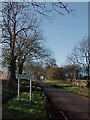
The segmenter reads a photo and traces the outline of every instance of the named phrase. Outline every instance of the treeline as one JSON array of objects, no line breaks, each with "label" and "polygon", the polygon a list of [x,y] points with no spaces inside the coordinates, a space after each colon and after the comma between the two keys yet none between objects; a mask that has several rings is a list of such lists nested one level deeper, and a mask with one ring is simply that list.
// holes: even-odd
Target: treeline
[{"label": "treeline", "polygon": [[70,65],[72,64],[65,65],[62,67],[58,67],[56,64],[55,66],[51,65],[53,67],[48,66],[44,66],[44,67],[39,63],[35,64],[37,63],[34,63],[33,69],[35,73],[36,79],[39,80],[42,78],[39,77],[43,76],[44,78],[43,79],[46,80],[70,80],[72,82],[75,80],[82,79],[87,80],[87,77],[85,73],[83,73],[83,71],[81,67],[77,65]]},{"label": "treeline", "polygon": [[49,67],[46,66],[46,68],[44,68],[44,73],[45,79],[53,80],[58,79],[56,80],[63,79],[68,79],[72,82],[74,80],[80,79],[87,80],[87,86],[90,87],[90,42],[89,38],[87,39],[82,39],[84,40],[80,41],[79,45],[78,43],[77,46],[74,47],[71,54],[67,56],[67,64],[62,67],[55,66]]}]

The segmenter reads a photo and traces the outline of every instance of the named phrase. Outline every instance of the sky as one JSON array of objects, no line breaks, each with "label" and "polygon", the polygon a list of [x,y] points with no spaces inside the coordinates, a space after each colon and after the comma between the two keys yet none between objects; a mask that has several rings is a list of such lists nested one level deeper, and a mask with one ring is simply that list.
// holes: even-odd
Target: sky
[{"label": "sky", "polygon": [[[58,65],[58,66],[62,66],[62,65],[66,64],[66,59],[69,54],[71,54],[72,50],[75,45],[79,44],[79,40],[80,42],[83,38],[87,38],[88,34],[88,3],[82,2],[68,2],[69,8],[71,9],[75,9],[75,11],[70,14],[69,14],[65,12],[65,15],[62,15],[56,14],[56,12],[52,14],[50,20],[45,20],[45,22],[43,22],[42,26],[43,30],[43,34],[46,39],[46,46],[53,51],[54,56]],[[52,19],[53,17],[53,21]],[[50,22],[51,21],[53,22]]]},{"label": "sky", "polygon": [[88,36],[88,3],[82,2],[70,2],[72,3],[68,3],[70,9],[75,9],[75,11],[71,14],[65,13],[65,15],[61,15],[54,13],[53,14],[54,21],[53,19],[52,23],[48,21],[46,21],[43,25],[44,35],[46,38],[46,44],[48,48],[52,50],[55,58],[58,65],[58,66],[62,66],[62,65],[66,64],[66,59],[69,54],[71,54],[72,50],[74,47],[74,46],[78,45],[80,41],[84,38],[87,38]]}]

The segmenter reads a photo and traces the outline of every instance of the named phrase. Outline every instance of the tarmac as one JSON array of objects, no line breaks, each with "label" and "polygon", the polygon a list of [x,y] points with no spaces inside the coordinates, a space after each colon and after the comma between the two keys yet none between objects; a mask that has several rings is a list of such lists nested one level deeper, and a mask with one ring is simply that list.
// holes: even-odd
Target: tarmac
[{"label": "tarmac", "polygon": [[43,88],[44,92],[46,95],[47,96],[49,97],[51,102],[52,102],[55,107],[57,107],[58,111],[60,111],[61,114],[62,112],[63,117],[64,115],[63,119],[59,119],[57,116],[60,114],[57,114],[56,118],[58,118],[58,120],[90,120],[90,99],[86,98],[76,94],[68,92],[61,88],[59,89],[55,88],[50,85],[46,83],[40,82],[38,82],[38,85]]}]

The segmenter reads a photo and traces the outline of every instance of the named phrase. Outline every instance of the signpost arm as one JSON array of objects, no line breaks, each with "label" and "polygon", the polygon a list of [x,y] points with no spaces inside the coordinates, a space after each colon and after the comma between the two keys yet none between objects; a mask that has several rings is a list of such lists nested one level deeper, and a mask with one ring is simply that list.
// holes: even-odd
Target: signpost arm
[{"label": "signpost arm", "polygon": [[18,100],[20,100],[20,79],[18,79]]}]

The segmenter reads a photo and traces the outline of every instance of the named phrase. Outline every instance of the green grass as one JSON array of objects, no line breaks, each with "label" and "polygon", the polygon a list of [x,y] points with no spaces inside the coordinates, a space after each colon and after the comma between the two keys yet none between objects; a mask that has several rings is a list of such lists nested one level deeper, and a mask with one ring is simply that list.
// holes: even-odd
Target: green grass
[{"label": "green grass", "polygon": [[17,86],[15,86],[15,90],[14,91],[10,91],[9,88],[7,91],[3,91],[3,98],[4,102],[6,99],[7,101],[6,103],[5,101],[2,107],[2,114],[3,118],[26,118],[24,119],[29,118],[31,119],[36,118],[45,118],[47,117],[45,108],[46,106],[46,98],[42,92],[42,89],[39,87],[38,86],[36,82],[37,81],[32,81],[32,102],[30,105],[29,98],[29,91],[30,87],[29,85],[29,81],[22,81],[20,85],[20,101],[17,101]]},{"label": "green grass", "polygon": [[42,82],[44,82],[50,84],[56,84],[65,83],[61,80],[46,80]]},{"label": "green grass", "polygon": [[[17,83],[14,87],[14,89],[12,90],[8,88],[2,91],[2,100],[3,104],[5,104],[11,99],[17,95],[17,88],[18,90]],[[29,92],[30,88],[30,82],[26,80],[27,81],[23,80],[20,82],[20,90],[21,94],[23,92]],[[32,91],[41,91],[43,90],[39,87],[37,85],[36,81],[32,81]]]},{"label": "green grass", "polygon": [[16,97],[12,99],[5,105],[4,104],[3,111],[3,117],[8,118],[8,117],[23,118],[33,118],[31,119],[36,118],[44,118],[46,117],[45,104],[45,99],[44,94],[41,94],[37,92],[32,93],[32,102],[30,105],[29,100],[29,93],[24,92],[20,94],[21,98],[21,101],[19,101],[21,102],[17,101],[17,97]]},{"label": "green grass", "polygon": [[89,97],[89,95],[88,88],[84,87],[83,88],[75,86],[71,86],[73,87],[64,87],[65,90],[71,92],[78,94],[85,97]]},{"label": "green grass", "polygon": [[[62,88],[69,92],[71,92],[85,97],[89,97],[89,93],[88,95],[89,92],[87,87],[79,87],[70,83],[71,82],[67,82],[66,80],[48,80],[44,81],[44,82],[52,85],[53,87],[58,88]],[[85,80],[84,82],[86,82]]]}]

